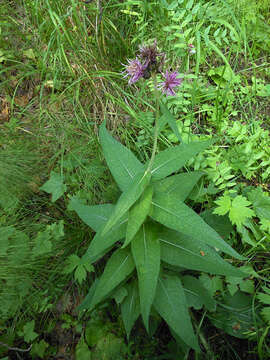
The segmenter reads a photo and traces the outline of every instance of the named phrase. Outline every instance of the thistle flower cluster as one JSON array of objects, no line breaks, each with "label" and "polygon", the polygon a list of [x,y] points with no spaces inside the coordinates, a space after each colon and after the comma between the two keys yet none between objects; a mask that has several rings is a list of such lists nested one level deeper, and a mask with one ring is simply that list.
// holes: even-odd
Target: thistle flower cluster
[{"label": "thistle flower cluster", "polygon": [[165,73],[162,71],[165,61],[165,53],[158,52],[157,43],[155,40],[152,45],[144,46],[139,47],[139,55],[133,60],[128,60],[128,64],[123,66],[125,66],[124,74],[124,78],[129,77],[129,85],[133,84],[142,78],[146,79],[150,78],[153,72],[157,73],[161,73],[164,78],[164,81],[158,84],[157,88],[163,92],[164,94],[173,96],[176,94],[174,88],[181,85],[183,79],[179,78],[178,79],[179,73],[176,71],[169,72],[167,69]]}]

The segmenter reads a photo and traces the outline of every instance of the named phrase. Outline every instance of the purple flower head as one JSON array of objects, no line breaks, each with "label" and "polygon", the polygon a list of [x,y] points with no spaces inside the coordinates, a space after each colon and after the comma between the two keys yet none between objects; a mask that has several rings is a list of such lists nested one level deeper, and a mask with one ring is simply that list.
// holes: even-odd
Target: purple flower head
[{"label": "purple flower head", "polygon": [[179,73],[175,71],[173,72],[168,72],[168,70],[167,69],[165,74],[162,75],[165,77],[165,81],[160,83],[158,86],[161,91],[168,96],[170,95],[174,96],[176,94],[174,90],[172,89],[175,88],[177,86],[181,85],[183,79],[180,79],[176,77],[179,76]]},{"label": "purple flower head", "polygon": [[157,61],[157,57],[161,56],[164,54],[159,52],[158,53],[157,45],[157,41],[155,40],[153,44],[149,45],[143,45],[139,47],[139,55],[146,63],[155,64]]},{"label": "purple flower head", "polygon": [[147,66],[147,67],[150,72],[154,70],[155,71],[161,72],[163,66],[165,61],[165,53],[159,52],[158,48],[157,47],[157,42],[155,39],[154,42],[150,45],[143,45],[139,47],[139,56]]},{"label": "purple flower head", "polygon": [[124,72],[122,73],[126,73],[124,77],[124,78],[130,75],[129,84],[133,84],[134,83],[144,76],[144,73],[147,67],[147,65],[143,65],[137,57],[135,60],[128,60],[128,64],[124,66],[126,67]]}]

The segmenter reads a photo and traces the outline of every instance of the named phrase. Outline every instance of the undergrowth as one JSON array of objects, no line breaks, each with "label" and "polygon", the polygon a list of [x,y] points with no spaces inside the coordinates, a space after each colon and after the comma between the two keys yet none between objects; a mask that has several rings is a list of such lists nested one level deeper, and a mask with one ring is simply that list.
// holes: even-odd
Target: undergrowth
[{"label": "undergrowth", "polygon": [[[269,260],[270,218],[269,180],[270,176],[269,145],[270,47],[269,4],[267,0],[258,1],[158,0],[101,1],[7,0],[0,4],[0,291],[0,352],[2,359],[47,359],[60,357],[82,359],[269,359]],[[154,141],[155,85],[151,78],[129,86],[123,76],[123,63],[139,54],[137,48],[143,44],[152,44],[156,39],[159,50],[166,52],[166,64],[177,70],[183,80],[175,96],[165,98],[164,103],[176,120],[174,131],[164,122],[158,136],[157,153],[179,145],[179,136],[184,144],[214,139],[216,143],[187,161],[184,172],[202,171],[204,175],[189,195],[187,205],[213,227],[223,225],[221,237],[246,260],[230,260],[234,265],[245,269],[246,277],[242,278],[197,272],[196,279],[216,301],[216,311],[211,311],[194,300],[190,302],[194,332],[198,337],[203,352],[188,351],[155,310],[151,312],[148,334],[144,328],[142,320],[138,318],[127,340],[121,309],[125,296],[125,290],[106,299],[89,314],[77,310],[97,277],[101,275],[112,251],[93,264],[85,262],[84,255],[96,233],[79,218],[72,206],[74,199],[83,206],[90,206],[116,202],[121,193],[106,164],[98,132],[101,123],[106,120],[107,128],[115,138],[133,152],[141,163],[148,163]],[[196,275],[191,271],[184,276]],[[165,270],[173,273],[173,267]]]}]

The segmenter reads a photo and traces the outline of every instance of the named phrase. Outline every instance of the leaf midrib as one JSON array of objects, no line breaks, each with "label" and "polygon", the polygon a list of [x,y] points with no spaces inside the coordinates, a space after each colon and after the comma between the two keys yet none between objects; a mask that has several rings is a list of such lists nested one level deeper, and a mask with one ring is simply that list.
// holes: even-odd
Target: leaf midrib
[{"label": "leaf midrib", "polygon": [[183,247],[179,245],[177,245],[175,244],[160,238],[158,239],[163,242],[168,244],[177,248],[179,248],[187,252],[192,254],[193,255],[199,257],[200,259],[202,258],[201,255],[197,254],[190,250]]}]

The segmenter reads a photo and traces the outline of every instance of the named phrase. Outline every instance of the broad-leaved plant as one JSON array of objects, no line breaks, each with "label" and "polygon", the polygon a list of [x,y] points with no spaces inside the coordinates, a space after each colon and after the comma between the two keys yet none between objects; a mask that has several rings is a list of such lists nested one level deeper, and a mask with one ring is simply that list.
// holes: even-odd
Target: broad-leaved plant
[{"label": "broad-leaved plant", "polygon": [[[173,334],[179,338],[189,347],[199,351],[199,345],[193,329],[189,308],[196,297],[200,299],[208,310],[215,310],[215,301],[195,276],[187,275],[186,270],[199,271],[221,275],[242,277],[242,272],[220,257],[219,251],[238,259],[243,258],[224,241],[217,231],[207,224],[200,215],[187,205],[188,196],[204,173],[197,171],[179,172],[189,160],[210,146],[213,141],[202,141],[183,144],[174,118],[159,95],[158,90],[167,96],[174,96],[176,88],[182,84],[178,72],[162,71],[165,60],[165,54],[158,51],[156,42],[150,46],[141,46],[139,56],[134,60],[129,60],[125,70],[125,77],[129,76],[129,85],[141,79],[148,79],[151,73],[160,74],[164,77],[164,82],[158,83],[158,79],[154,74],[153,79],[156,101],[156,113],[153,150],[150,160],[143,165],[132,152],[114,139],[107,130],[105,121],[100,128],[99,137],[105,159],[110,170],[122,193],[116,204],[105,204],[93,206],[82,205],[75,197],[71,201],[71,206],[77,213],[96,233],[84,257],[83,262],[93,264],[110,251],[112,255],[107,262],[104,271],[98,280],[94,282],[80,308],[92,310],[110,296],[115,297],[120,305],[124,324],[128,337],[135,322],[140,315],[148,332],[151,312],[155,310],[167,323]],[[158,133],[164,121],[170,126],[181,144],[169,148],[156,154]]]},{"label": "broad-leaved plant", "polygon": [[109,133],[103,123],[100,128],[100,140],[104,155],[111,172],[122,192],[116,204],[106,204],[91,206],[83,205],[75,198],[71,200],[71,205],[83,221],[91,227],[96,233],[84,257],[91,263],[96,262],[108,252],[114,250],[106,265],[103,273],[90,289],[89,293],[81,305],[81,309],[92,310],[111,295],[116,289],[125,288],[125,296],[121,304],[121,311],[128,336],[137,318],[141,315],[146,328],[149,329],[149,318],[152,307],[156,310],[174,332],[191,348],[198,350],[199,346],[190,320],[188,298],[189,294],[203,298],[205,306],[212,311],[215,307],[214,301],[205,290],[201,296],[202,289],[196,278],[185,275],[186,270],[201,271],[221,275],[242,277],[241,271],[231,265],[221,257],[216,249],[240,260],[241,256],[224,241],[219,234],[185,203],[189,194],[204,173],[198,171],[177,173],[189,159],[205,149],[210,145],[209,141],[178,145],[167,149],[157,154],[149,171],[148,163],[142,164],[131,151],[115,140]]}]

